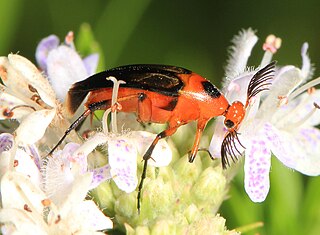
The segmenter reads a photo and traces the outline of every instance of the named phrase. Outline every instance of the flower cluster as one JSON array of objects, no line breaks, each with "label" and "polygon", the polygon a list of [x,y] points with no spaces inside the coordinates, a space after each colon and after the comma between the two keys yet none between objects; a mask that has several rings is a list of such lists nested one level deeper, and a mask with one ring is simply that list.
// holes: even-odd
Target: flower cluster
[{"label": "flower cluster", "polygon": [[[256,96],[251,100],[246,116],[239,130],[239,142],[245,147],[244,152],[245,190],[254,203],[264,201],[268,193],[270,185],[269,180],[269,175],[271,164],[271,154],[277,157],[283,164],[304,174],[312,176],[320,175],[320,131],[316,127],[320,122],[319,108],[320,100],[320,91],[312,87],[320,83],[320,78],[311,80],[313,69],[307,53],[308,44],[304,43],[301,50],[302,62],[302,69],[291,65],[278,67],[269,91]],[[246,100],[246,88],[252,75],[256,70],[245,71],[247,62],[253,47],[258,39],[251,29],[240,33],[234,40],[233,54],[226,69],[227,78],[224,82],[227,97],[230,102],[235,99]],[[270,34],[264,45],[265,55],[260,65],[262,67],[271,61],[273,55],[281,45],[281,40]],[[216,124],[215,131],[210,148],[211,153],[219,158],[220,151],[217,147],[222,141],[225,130],[220,119]],[[236,148],[241,149],[241,145]]]},{"label": "flower cluster", "polygon": [[[194,135],[191,125],[181,127],[172,138],[160,140],[152,153],[142,193],[142,202],[140,214],[137,209],[137,187],[142,168],[142,156],[155,138],[163,126],[151,125],[135,130],[123,129],[133,126],[130,117],[118,114],[117,92],[123,82],[113,77],[106,78],[114,83],[111,106],[102,117],[102,128],[92,131],[87,139],[83,140],[73,131],[66,138],[67,145],[62,145],[50,156],[46,155],[71,124],[64,105],[66,95],[71,84],[84,79],[96,71],[98,55],[94,54],[82,59],[75,48],[71,31],[61,45],[57,37],[52,35],[42,40],[36,49],[36,60],[41,71],[27,59],[19,55],[11,54],[7,57],[0,57],[0,120],[16,120],[17,127],[12,134],[0,133],[0,189],[1,203],[0,214],[1,232],[6,235],[16,232],[46,234],[98,234],[113,228],[131,234],[203,234],[238,234],[236,230],[227,231],[224,219],[217,213],[221,204],[227,196],[229,184],[234,174],[233,169],[226,171],[222,169],[220,161],[212,161],[204,152],[200,152],[194,163],[189,164],[187,153]],[[314,127],[320,123],[319,116],[315,114],[319,108],[320,93],[312,87],[320,83],[320,79],[310,80],[313,70],[307,52],[308,44],[302,46],[302,69],[291,65],[278,67],[269,91],[260,93],[249,100],[245,118],[239,129],[239,143],[233,146],[245,154],[245,188],[252,201],[259,202],[264,201],[269,189],[270,158],[272,154],[287,166],[308,175],[320,175],[320,130]],[[234,40],[224,82],[225,94],[230,103],[236,100],[246,103],[248,84],[256,69],[246,69],[251,50],[257,41],[255,33],[250,29],[241,32]],[[214,157],[220,158],[222,142],[226,131],[221,118],[217,118],[209,150]],[[265,53],[260,68],[270,62],[274,53],[280,48],[281,40],[271,35],[263,46]],[[202,138],[203,146],[209,146],[208,135]]]},{"label": "flower cluster", "polygon": [[[152,232],[162,231],[165,225],[167,232],[192,232],[199,231],[199,226],[205,231],[226,232],[224,219],[215,213],[222,202],[227,188],[227,180],[219,166],[212,166],[207,162],[196,161],[196,170],[187,162],[186,157],[180,159],[173,145],[169,146],[165,140],[160,140],[153,152],[147,173],[148,178],[142,192],[142,207],[139,215],[136,206],[136,189],[141,169],[141,157],[154,139],[156,135],[146,131],[118,130],[116,109],[106,111],[102,119],[102,131],[98,131],[82,143],[78,136],[72,133],[67,138],[68,142],[62,150],[55,151],[51,156],[47,156],[48,151],[56,142],[70,124],[64,105],[65,94],[72,83],[83,79],[95,71],[98,56],[92,55],[83,60],[76,51],[73,42],[73,34],[69,33],[61,46],[57,37],[52,35],[42,40],[37,47],[36,58],[41,71],[27,59],[19,55],[11,54],[7,57],[1,57],[0,64],[1,85],[0,102],[1,120],[11,119],[18,121],[18,127],[13,134],[6,133],[0,134],[1,206],[0,213],[1,231],[4,235],[23,231],[26,235],[36,232],[40,234],[95,233],[116,227],[125,230],[129,233]],[[122,82],[112,78],[105,78],[114,81],[112,104],[116,105],[117,91]],[[210,180],[216,180],[217,184],[210,184]],[[171,162],[173,167],[163,167]],[[111,119],[108,123],[108,116],[111,112]],[[114,218],[112,222],[106,215]],[[234,230],[229,234],[237,234]]]}]

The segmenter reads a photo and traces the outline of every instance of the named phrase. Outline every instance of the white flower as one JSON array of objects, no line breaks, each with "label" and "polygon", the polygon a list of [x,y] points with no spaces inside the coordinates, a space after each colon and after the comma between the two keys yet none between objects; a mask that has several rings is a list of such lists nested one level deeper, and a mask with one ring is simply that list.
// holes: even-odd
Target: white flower
[{"label": "white flower", "polygon": [[108,229],[112,228],[112,223],[110,219],[104,216],[102,212],[96,206],[93,201],[84,200],[93,176],[89,173],[77,175],[74,183],[68,194],[64,194],[65,197],[62,203],[54,204],[41,189],[32,183],[29,177],[17,172],[12,171],[8,171],[1,180],[2,204],[2,209],[0,209],[0,222],[4,224],[2,228],[2,233],[5,234],[19,233],[24,234],[103,234],[95,231]]},{"label": "white flower", "polygon": [[[302,52],[303,64],[301,69],[291,66],[285,66],[277,70],[271,88],[264,96],[258,95],[255,99],[250,101],[246,116],[239,130],[239,141],[245,148],[244,150],[237,142],[233,147],[234,153],[244,151],[245,155],[245,189],[251,199],[255,202],[260,202],[265,200],[269,190],[269,175],[271,162],[271,153],[287,166],[304,174],[314,176],[320,174],[320,130],[314,127],[320,123],[320,117],[314,113],[318,108],[316,104],[320,102],[320,92],[317,90],[308,89],[320,83],[320,79],[315,79],[304,85],[299,86],[309,78],[312,71],[310,61],[307,55],[307,49],[308,45],[305,43],[302,48]],[[246,100],[246,89],[253,72],[248,72],[229,81],[226,96],[232,101],[236,96]],[[218,122],[216,126],[216,132],[212,140],[210,150],[215,157],[220,154],[219,150],[214,146],[222,142],[225,130],[223,129],[222,124]],[[269,46],[264,46],[268,51],[268,55],[264,57],[262,64],[267,63],[271,60],[272,51]],[[277,44],[277,39],[273,36],[267,39],[266,44]]]},{"label": "white flower", "polygon": [[[0,222],[5,224],[2,228],[2,234],[10,234],[14,232],[21,232],[24,234],[69,234],[73,233],[82,234],[93,233],[97,230],[101,230],[112,228],[112,223],[109,218],[105,217],[93,202],[84,200],[88,192],[92,188],[93,174],[87,171],[87,167],[86,156],[75,159],[70,156],[80,145],[68,143],[62,151],[57,151],[50,157],[44,160],[41,160],[36,147],[33,145],[21,146],[17,147],[11,134],[4,133],[0,135],[0,151],[1,189],[0,187],[1,197]],[[9,169],[9,163],[10,159],[14,159],[14,170]]]},{"label": "white flower", "polygon": [[73,32],[69,32],[65,40],[65,44],[59,45],[59,40],[57,36],[51,35],[41,40],[37,47],[36,52],[36,58],[38,63],[40,67],[46,73],[51,84],[56,93],[58,100],[63,102],[68,91],[72,84],[79,81],[83,80],[93,74],[96,70],[98,63],[99,58],[98,54],[92,54],[87,57],[82,59],[76,51],[73,42]]},{"label": "white flower", "polygon": [[52,89],[47,79],[45,79],[35,66],[30,61],[23,57],[15,54],[11,54],[6,57],[0,57],[0,74],[4,85],[0,85],[0,119],[14,119],[19,120],[20,124],[16,131],[18,138],[15,140],[23,145],[36,143],[43,135],[46,129],[56,115],[57,114],[59,105],[56,100],[54,91]]}]

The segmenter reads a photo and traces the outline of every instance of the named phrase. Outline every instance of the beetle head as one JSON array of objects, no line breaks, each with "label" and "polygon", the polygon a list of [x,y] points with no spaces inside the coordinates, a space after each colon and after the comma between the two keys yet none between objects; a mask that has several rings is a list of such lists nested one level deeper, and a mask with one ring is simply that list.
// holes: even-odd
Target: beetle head
[{"label": "beetle head", "polygon": [[243,119],[246,111],[244,105],[239,101],[235,101],[229,106],[224,115],[225,117],[224,124],[228,130],[229,131],[237,130]]}]

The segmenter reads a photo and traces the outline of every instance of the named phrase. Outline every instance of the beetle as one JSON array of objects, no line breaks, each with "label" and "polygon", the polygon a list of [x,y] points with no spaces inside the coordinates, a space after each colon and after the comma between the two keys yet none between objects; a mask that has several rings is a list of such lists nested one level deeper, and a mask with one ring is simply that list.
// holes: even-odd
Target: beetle
[{"label": "beetle", "polygon": [[98,110],[105,110],[111,107],[111,102],[113,85],[112,81],[105,79],[111,76],[117,79],[126,82],[119,87],[117,102],[122,106],[121,112],[131,112],[136,113],[139,122],[167,123],[168,127],[157,135],[143,156],[144,164],[140,182],[138,189],[138,211],[140,207],[140,196],[144,180],[146,176],[147,162],[151,157],[153,150],[160,139],[170,136],[175,133],[179,127],[193,121],[197,121],[197,128],[194,143],[189,155],[189,162],[193,162],[197,153],[201,136],[209,120],[218,116],[225,116],[224,123],[227,131],[221,147],[222,167],[226,168],[229,164],[228,156],[230,156],[234,162],[240,152],[236,148],[235,141],[239,141],[237,135],[237,131],[245,115],[249,100],[254,96],[260,92],[268,89],[274,72],[275,62],[272,62],[254,74],[248,86],[247,96],[247,100],[246,104],[236,101],[230,104],[222,93],[210,81],[199,75],[187,69],[175,66],[144,64],[129,65],[118,67],[95,74],[84,80],[76,83],[72,85],[67,94],[66,105],[68,111],[73,114],[88,95],[84,113],[72,123],[63,136],[49,154],[50,154],[59,146],[69,133],[73,130],[89,115]]}]

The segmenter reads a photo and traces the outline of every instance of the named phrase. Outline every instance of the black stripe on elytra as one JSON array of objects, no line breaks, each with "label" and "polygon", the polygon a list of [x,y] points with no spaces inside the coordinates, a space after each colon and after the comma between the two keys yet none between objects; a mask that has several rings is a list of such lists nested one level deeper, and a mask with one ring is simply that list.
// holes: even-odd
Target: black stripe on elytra
[{"label": "black stripe on elytra", "polygon": [[205,92],[213,98],[219,98],[221,96],[221,92],[211,83],[208,81],[203,81],[202,84],[205,91]]}]

